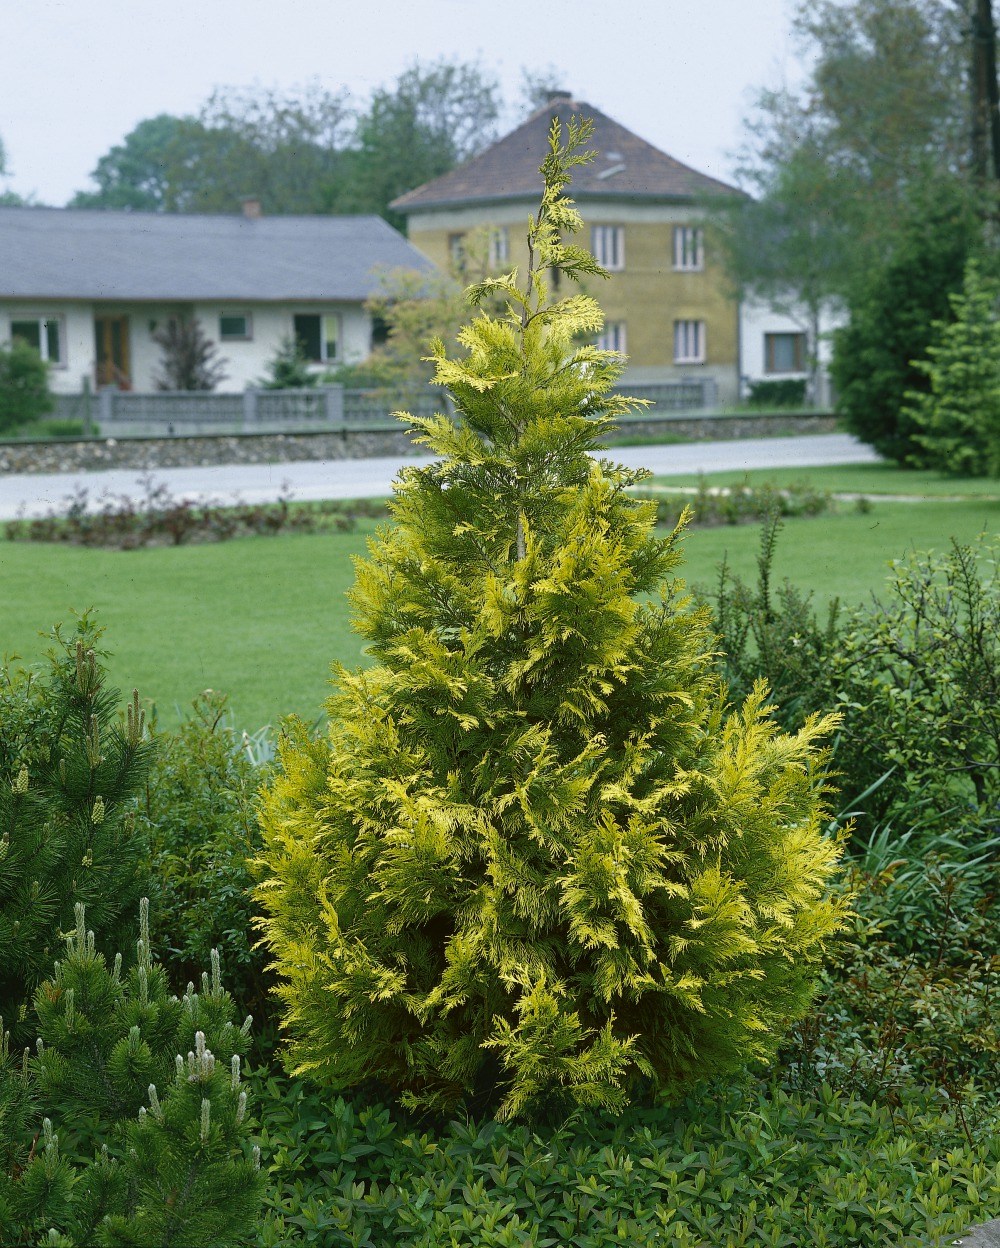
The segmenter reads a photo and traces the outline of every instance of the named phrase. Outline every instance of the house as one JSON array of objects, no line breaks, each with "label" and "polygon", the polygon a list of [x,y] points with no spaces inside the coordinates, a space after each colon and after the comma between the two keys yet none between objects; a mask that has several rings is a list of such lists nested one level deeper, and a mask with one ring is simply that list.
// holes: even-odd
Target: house
[{"label": "house", "polygon": [[590,117],[595,125],[591,144],[600,153],[592,164],[575,169],[571,192],[587,224],[586,242],[611,277],[590,290],[600,301],[607,319],[599,345],[629,354],[624,384],[634,387],[698,380],[710,405],[735,401],[740,375],[738,305],[726,281],[720,254],[707,227],[705,205],[711,198],[740,196],[735,188],[683,165],[590,105],[560,91],[509,134],[460,167],[397,198],[391,206],[406,216],[409,241],[439,266],[459,264],[474,232],[487,231],[491,265],[526,267],[525,221],[537,208],[543,183],[538,168],[545,154],[551,118]]},{"label": "house", "polygon": [[85,378],[94,386],[152,391],[162,352],[153,335],[171,317],[196,318],[226,361],[221,391],[240,391],[265,375],[268,361],[291,335],[296,336],[316,369],[363,360],[371,350],[373,325],[363,303],[378,288],[378,270],[402,267],[430,272],[430,262],[379,216],[261,217],[250,200],[242,215],[201,215],[0,207],[0,343],[18,337],[36,346],[51,366],[51,385],[55,393],[78,393]]},{"label": "house", "polygon": [[826,300],[813,312],[791,294],[784,300],[743,299],[740,309],[741,360],[742,364],[741,398],[749,398],[752,389],[760,382],[793,381],[802,383],[805,400],[818,407],[830,408],[834,399],[829,373],[833,332],[847,323],[847,310],[836,300]]}]

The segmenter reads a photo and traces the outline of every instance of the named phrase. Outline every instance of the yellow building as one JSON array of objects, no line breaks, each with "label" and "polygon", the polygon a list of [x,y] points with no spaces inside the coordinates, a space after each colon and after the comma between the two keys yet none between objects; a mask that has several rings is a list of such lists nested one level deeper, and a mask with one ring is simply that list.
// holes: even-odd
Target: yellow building
[{"label": "yellow building", "polygon": [[588,104],[558,93],[511,133],[462,166],[396,199],[391,207],[406,215],[410,242],[442,268],[461,260],[463,249],[486,229],[492,267],[526,266],[526,221],[537,206],[542,184],[538,168],[547,149],[548,130],[554,115],[567,123],[572,116],[593,118],[596,161],[575,170],[571,192],[586,222],[590,249],[612,276],[589,291],[599,299],[607,319],[600,345],[629,354],[625,383],[635,387],[698,381],[703,405],[728,404],[737,398],[739,367],[738,302],[727,286],[720,258],[705,227],[705,204],[710,197],[740,195],[734,188],[683,165]]}]

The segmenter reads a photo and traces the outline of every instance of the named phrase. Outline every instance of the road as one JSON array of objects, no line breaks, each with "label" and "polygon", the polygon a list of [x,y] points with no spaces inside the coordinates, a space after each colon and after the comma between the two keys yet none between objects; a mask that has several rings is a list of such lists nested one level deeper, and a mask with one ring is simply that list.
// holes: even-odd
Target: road
[{"label": "road", "polygon": [[[152,474],[155,484],[165,484],[173,497],[251,503],[274,501],[284,489],[297,501],[304,501],[387,496],[391,491],[391,482],[403,464],[426,464],[432,461],[427,457],[391,458],[155,469]],[[660,475],[780,467],[804,467],[877,461],[878,456],[868,447],[847,434],[826,434],[749,440],[712,441],[675,445],[608,448],[607,456],[629,467],[645,467]],[[72,473],[0,475],[0,520],[64,511],[70,496],[84,488],[91,506],[105,496],[127,496],[138,502],[144,497],[143,473],[134,469]]]}]

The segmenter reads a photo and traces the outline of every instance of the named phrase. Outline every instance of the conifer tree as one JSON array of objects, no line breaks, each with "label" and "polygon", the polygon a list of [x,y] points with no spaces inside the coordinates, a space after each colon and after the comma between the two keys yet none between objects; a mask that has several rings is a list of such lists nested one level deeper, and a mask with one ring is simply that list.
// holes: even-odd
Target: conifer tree
[{"label": "conifer tree", "polygon": [[357,623],[376,665],[360,672],[337,669],[329,741],[315,743],[300,728],[281,743],[282,772],[264,795],[259,922],[283,980],[289,1058],[294,1068],[343,1088],[373,1076],[396,1088],[410,1106],[448,1111],[473,1088],[498,1099],[501,1117],[553,1101],[618,1108],[642,1080],[667,1089],[771,1055],[786,1023],[804,1010],[825,937],[839,926],[841,906],[829,889],[840,846],[824,835],[824,753],[817,741],[833,721],[812,718],[798,735],[784,735],[769,720],[763,687],[730,714],[715,668],[708,615],[692,606],[676,576],[679,534],[653,536],[655,506],[626,492],[642,475],[590,456],[628,400],[613,392],[622,357],[579,342],[603,323],[597,303],[580,293],[549,302],[547,276],[596,279],[605,275],[588,252],[569,241],[582,221],[565,193],[573,167],[588,160],[589,122],[573,120],[566,136],[553,122],[540,209],[529,225],[530,265],[522,288],[516,272],[469,287],[473,308],[500,296],[508,311],[497,318],[480,310],[460,333],[462,359],[435,344],[436,384],[448,387],[459,417],[405,418],[440,459],[402,472],[393,507],[396,524],[373,541],[352,594]]},{"label": "conifer tree", "polygon": [[12,1056],[9,1039],[0,1022],[0,1222],[6,1241],[39,1242],[39,1235],[65,1248],[222,1248],[245,1243],[262,1194],[259,1167],[248,1140],[247,1093],[241,1086],[241,1059],[247,1050],[250,1019],[240,1029],[233,1024],[233,1001],[222,987],[217,953],[198,993],[190,983],[182,999],[171,994],[161,967],[152,961],[146,901],[142,903],[136,963],[126,975],[120,953],[110,968],[86,928],[84,906],[77,904],[75,930],[68,935],[66,956],[36,992],[32,1020],[39,1035],[34,1056],[26,1048],[20,1063]]},{"label": "conifer tree", "polygon": [[0,668],[0,1014],[20,1041],[35,987],[50,970],[63,945],[62,933],[73,928],[75,904],[82,902],[113,950],[131,940],[138,900],[148,888],[145,840],[136,828],[135,807],[149,761],[150,745],[136,691],[124,717],[119,716],[119,692],[107,686],[98,650],[101,631],[90,616],[81,616],[74,636],[65,641],[57,628],[46,675],[4,664]]},{"label": "conifer tree", "polygon": [[914,367],[929,378],[929,392],[908,394],[909,406],[904,412],[916,428],[912,441],[922,448],[920,462],[954,475],[1000,476],[1000,320],[997,315],[1000,290],[973,259],[966,267],[962,291],[949,295],[954,319],[950,322],[938,321],[933,324],[934,338],[925,359],[914,361]]}]

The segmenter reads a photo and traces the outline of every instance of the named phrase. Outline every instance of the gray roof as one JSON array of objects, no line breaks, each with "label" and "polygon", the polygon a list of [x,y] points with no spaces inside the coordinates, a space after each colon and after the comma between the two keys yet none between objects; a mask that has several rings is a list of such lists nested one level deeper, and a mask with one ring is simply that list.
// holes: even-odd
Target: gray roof
[{"label": "gray roof", "polygon": [[249,219],[245,216],[144,213],[139,212],[0,207],[0,298],[52,298],[126,301],[360,301],[376,291],[378,268],[433,269],[431,263],[384,220],[376,216],[280,216]]},{"label": "gray roof", "polygon": [[569,195],[576,200],[603,199],[676,201],[689,202],[701,196],[742,195],[736,188],[686,166],[638,136],[588,103],[559,97],[536,109],[520,126],[459,167],[395,199],[390,206],[403,213],[416,213],[425,209],[518,199],[538,200],[543,186],[539,167],[548,150],[548,132],[553,118],[558,117],[566,127],[572,117],[591,118],[594,123],[594,135],[588,147],[599,152],[594,163],[574,169]]}]

